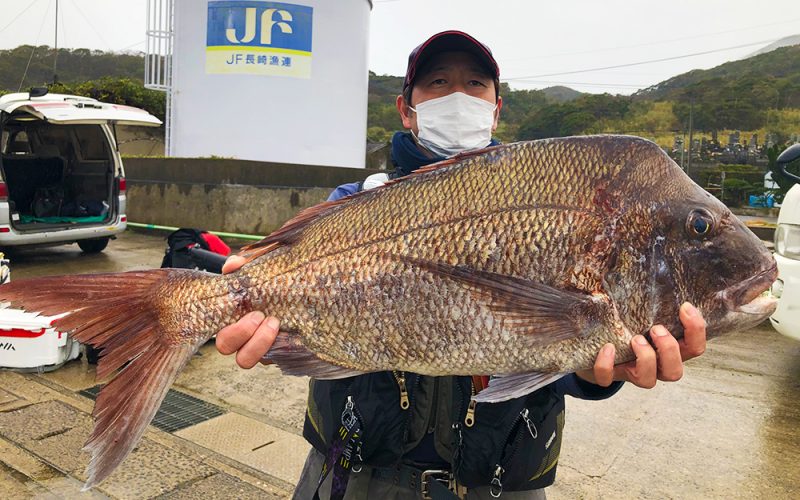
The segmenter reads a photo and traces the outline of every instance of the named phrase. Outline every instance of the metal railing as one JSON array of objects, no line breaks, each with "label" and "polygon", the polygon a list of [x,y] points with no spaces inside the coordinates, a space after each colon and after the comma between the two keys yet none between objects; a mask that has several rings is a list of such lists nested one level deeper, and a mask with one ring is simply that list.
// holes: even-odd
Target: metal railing
[{"label": "metal railing", "polygon": [[172,113],[173,79],[174,23],[174,0],[147,0],[147,21],[145,57],[145,70],[144,83],[146,88],[166,92],[165,127],[165,155],[170,157],[172,146]]}]

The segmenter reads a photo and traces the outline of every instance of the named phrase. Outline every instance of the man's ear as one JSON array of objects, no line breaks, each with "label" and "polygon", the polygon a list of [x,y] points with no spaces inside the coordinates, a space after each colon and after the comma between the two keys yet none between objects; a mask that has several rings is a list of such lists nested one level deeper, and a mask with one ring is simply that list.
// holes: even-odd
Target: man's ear
[{"label": "man's ear", "polygon": [[502,97],[498,95],[497,100],[497,106],[494,112],[494,121],[492,127],[492,132],[495,132],[498,126],[499,121],[500,111],[502,107]]},{"label": "man's ear", "polygon": [[402,124],[404,128],[408,129],[412,129],[412,122],[410,116],[412,112],[409,108],[409,104],[405,102],[403,95],[398,95],[396,99],[396,106],[401,118]]}]

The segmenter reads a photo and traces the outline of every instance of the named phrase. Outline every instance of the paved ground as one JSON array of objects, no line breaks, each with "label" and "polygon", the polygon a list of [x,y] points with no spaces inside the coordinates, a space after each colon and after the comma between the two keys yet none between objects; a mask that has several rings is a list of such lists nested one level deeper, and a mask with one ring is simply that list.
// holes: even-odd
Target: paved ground
[{"label": "paved ground", "polygon": [[[775,333],[768,325],[712,341],[706,355],[689,363],[683,381],[646,391],[627,386],[614,398],[601,402],[568,401],[567,427],[557,481],[548,493],[551,499],[584,498],[796,498],[800,479],[800,345]],[[307,448],[300,434],[306,394],[306,379],[283,377],[273,368],[260,366],[250,371],[237,369],[232,359],[221,356],[208,344],[180,376],[174,389],[219,407],[221,415],[174,432],[166,432],[151,426],[139,447],[108,480],[90,492],[79,492],[88,456],[79,450],[90,429],[92,400],[79,392],[95,385],[93,367],[82,360],[74,361],[51,373],[29,375],[0,370],[0,498],[283,498],[289,496]],[[46,274],[128,270],[159,266],[163,248],[162,238],[127,232],[102,255],[84,256],[74,247],[27,250],[11,254],[13,279]]]}]

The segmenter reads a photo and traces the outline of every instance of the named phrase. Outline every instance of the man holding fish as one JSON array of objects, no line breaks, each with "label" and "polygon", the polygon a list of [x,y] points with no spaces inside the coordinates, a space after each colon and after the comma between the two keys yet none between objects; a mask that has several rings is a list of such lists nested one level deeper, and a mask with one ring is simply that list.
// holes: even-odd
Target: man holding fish
[{"label": "man holding fish", "polygon": [[[661,325],[651,327],[649,339],[635,334],[630,344],[636,360],[614,366],[615,346],[608,342],[597,354],[593,369],[568,374],[532,392],[500,402],[476,404],[471,398],[485,387],[488,377],[466,376],[431,377],[407,372],[380,372],[334,380],[312,380],[304,436],[313,445],[295,494],[296,498],[311,498],[317,491],[324,496],[351,498],[491,498],[529,499],[544,498],[544,488],[554,481],[564,421],[564,394],[584,399],[604,399],[614,394],[625,381],[644,388],[653,388],[658,381],[676,381],[683,376],[683,362],[704,353],[706,339],[705,321],[696,308],[686,302],[680,308],[679,319],[684,331],[678,341]],[[402,95],[397,97],[397,107],[406,133],[397,132],[392,141],[393,174],[372,176],[362,182],[340,186],[331,195],[330,201],[371,188],[460,153],[498,144],[492,138],[503,103],[499,91],[499,69],[490,49],[470,35],[457,31],[446,31],[432,36],[410,54]],[[242,368],[251,368],[264,358],[278,335],[280,320],[255,310],[219,332],[215,343],[222,354],[236,354],[236,361]],[[230,273],[242,266],[246,259],[236,256],[229,258],[223,272]],[[344,424],[345,414],[356,417]]]}]

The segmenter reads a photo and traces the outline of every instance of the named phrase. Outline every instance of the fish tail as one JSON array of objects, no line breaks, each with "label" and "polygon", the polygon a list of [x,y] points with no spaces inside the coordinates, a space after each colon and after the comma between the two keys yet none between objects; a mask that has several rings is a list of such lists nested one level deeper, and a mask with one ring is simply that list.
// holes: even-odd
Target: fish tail
[{"label": "fish tail", "polygon": [[164,307],[172,290],[194,280],[199,272],[180,269],[160,269],[122,273],[48,277],[17,281],[0,286],[0,301],[10,301],[13,306],[50,316],[69,313],[51,322],[58,330],[68,332],[74,339],[101,350],[96,375],[100,380],[122,367],[120,372],[99,392],[93,412],[94,428],[84,448],[91,452],[84,491],[104,480],[131,452],[145,431],[178,373],[205,339],[179,330],[182,326],[176,319],[180,313],[166,312],[169,308]]}]

